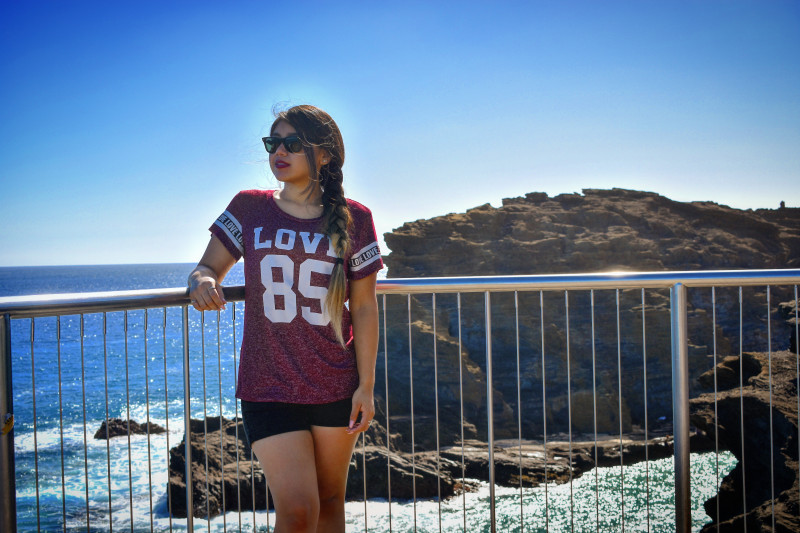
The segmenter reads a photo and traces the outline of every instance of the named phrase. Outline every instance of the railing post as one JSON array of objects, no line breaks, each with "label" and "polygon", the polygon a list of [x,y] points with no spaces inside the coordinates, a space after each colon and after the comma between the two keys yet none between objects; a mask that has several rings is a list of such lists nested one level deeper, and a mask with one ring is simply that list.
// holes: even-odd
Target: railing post
[{"label": "railing post", "polygon": [[490,508],[490,532],[495,533],[496,527],[495,478],[494,458],[493,449],[494,445],[493,422],[493,399],[492,356],[491,313],[491,303],[490,292],[486,290],[485,295],[486,361],[487,399],[487,426],[489,474]]},{"label": "railing post", "polygon": [[[8,433],[0,436],[0,489],[0,530],[10,533],[16,533],[16,499],[15,476],[14,439],[13,425]],[[3,392],[0,396],[0,425],[4,426],[9,415],[13,416],[13,399],[12,376],[10,318],[9,314],[4,314],[0,323],[0,384],[3,388]]]},{"label": "railing post", "polygon": [[192,478],[191,430],[191,405],[190,382],[189,321],[189,310],[187,304],[182,307],[183,343],[184,397],[185,450],[185,470],[186,494],[187,531],[193,531],[193,501]]},{"label": "railing post", "polygon": [[675,476],[675,497],[676,533],[689,533],[691,529],[690,480],[689,390],[688,367],[688,343],[686,286],[681,283],[676,283],[671,288],[670,296],[671,304],[671,336],[672,360],[674,458]]}]

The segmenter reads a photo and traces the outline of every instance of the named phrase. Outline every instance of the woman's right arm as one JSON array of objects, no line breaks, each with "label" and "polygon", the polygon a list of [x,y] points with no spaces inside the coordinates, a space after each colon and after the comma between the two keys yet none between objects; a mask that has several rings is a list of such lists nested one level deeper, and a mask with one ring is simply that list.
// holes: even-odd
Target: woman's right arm
[{"label": "woman's right arm", "polygon": [[212,236],[210,241],[199,263],[191,273],[188,280],[189,286],[189,295],[195,309],[202,311],[224,309],[226,302],[220,284],[228,272],[237,261],[216,236]]}]

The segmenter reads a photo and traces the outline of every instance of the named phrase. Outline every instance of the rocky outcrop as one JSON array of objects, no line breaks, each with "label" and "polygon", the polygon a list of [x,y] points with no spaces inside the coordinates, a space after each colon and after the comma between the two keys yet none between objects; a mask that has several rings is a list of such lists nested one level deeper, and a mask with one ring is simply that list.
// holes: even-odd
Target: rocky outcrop
[{"label": "rocky outcrop", "polygon": [[[401,500],[451,497],[461,492],[475,489],[473,480],[489,481],[488,449],[484,442],[469,439],[462,445],[445,447],[438,451],[402,452],[386,446],[386,440],[397,442],[394,435],[387,439],[386,430],[378,423],[374,423],[365,435],[364,444],[359,441],[351,463],[347,488],[347,499],[379,498]],[[597,442],[576,436],[570,444],[566,435],[557,435],[548,443],[529,441],[498,441],[494,451],[495,482],[499,485],[533,487],[545,482],[563,483],[597,466],[614,466],[668,457],[674,453],[670,436],[656,436],[644,441],[643,435],[609,436],[602,436]],[[241,421],[216,417],[203,420],[191,420],[192,483],[193,513],[196,517],[217,516],[226,511],[264,509],[267,505],[267,484],[262,470],[247,444]],[[169,486],[173,517],[186,517],[185,440],[170,450]],[[695,437],[692,446],[697,451],[709,450],[709,440]]]},{"label": "rocky outcrop", "polygon": [[[691,422],[711,440],[717,440],[720,449],[731,451],[739,462],[722,481],[718,496],[706,502],[705,509],[714,521],[702,530],[710,532],[771,531],[774,512],[776,532],[800,532],[798,452],[797,354],[787,351],[768,353],[744,353],[741,359],[737,356],[725,357],[716,368],[717,395],[711,391],[691,400]],[[713,390],[715,373],[714,368],[701,376],[701,386]]]},{"label": "rocky outcrop", "polygon": [[[391,253],[385,257],[389,277],[415,277],[571,273],[623,270],[639,271],[800,267],[800,208],[744,211],[709,202],[677,202],[654,193],[614,189],[561,195],[551,198],[542,192],[505,200],[500,208],[484,205],[467,211],[408,223],[384,236]],[[516,307],[513,294],[492,295],[492,336],[495,433],[501,438],[516,433],[517,410],[521,410],[524,438],[541,438],[546,423],[548,432],[589,431],[597,421],[599,431],[614,432],[622,425],[626,432],[637,426],[671,420],[671,371],[669,294],[662,290],[603,291],[518,293]],[[435,417],[436,399],[441,413],[460,413],[459,379],[464,387],[464,414],[472,438],[485,439],[486,372],[483,294],[463,294],[459,306],[454,295],[437,295],[435,312],[431,296],[411,298],[411,314],[405,297],[387,297],[387,359],[392,414],[408,416],[412,412],[410,382],[414,380],[414,412],[417,418]],[[690,367],[693,396],[699,393],[694,379],[709,368],[710,353],[732,353],[741,339],[744,350],[765,351],[770,320],[772,349],[788,349],[795,329],[777,304],[794,299],[789,287],[770,287],[770,312],[766,314],[767,288],[743,288],[741,315],[738,288],[689,289]],[[384,358],[379,356],[378,377],[384,376]],[[452,443],[455,436],[449,429],[442,438]],[[515,380],[519,366],[522,382]]]},{"label": "rocky outcrop", "polygon": [[125,420],[117,418],[110,418],[107,425],[105,420],[96,432],[94,438],[99,440],[106,439],[110,439],[115,437],[139,434],[161,434],[166,432],[166,428],[154,423],[149,423],[141,424],[133,420]]}]

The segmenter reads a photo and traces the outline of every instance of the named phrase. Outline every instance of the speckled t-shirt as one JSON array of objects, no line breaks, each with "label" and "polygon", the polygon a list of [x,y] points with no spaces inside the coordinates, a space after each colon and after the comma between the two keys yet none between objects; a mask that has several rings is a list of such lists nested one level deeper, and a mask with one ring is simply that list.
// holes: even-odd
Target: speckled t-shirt
[{"label": "speckled t-shirt", "polygon": [[[273,191],[249,190],[238,193],[210,229],[236,259],[244,257],[245,289],[245,313],[237,396],[247,401],[262,402],[272,401],[308,404],[328,403],[351,397],[359,383],[349,312],[345,306],[343,317],[343,334],[348,346],[342,347],[337,340],[324,306],[331,272],[337,258],[321,228],[321,219],[301,219],[293,217],[280,209],[273,198]],[[379,271],[383,266],[371,213],[365,206],[347,199],[353,223],[350,232],[352,254],[344,263],[347,281],[360,279]]]}]

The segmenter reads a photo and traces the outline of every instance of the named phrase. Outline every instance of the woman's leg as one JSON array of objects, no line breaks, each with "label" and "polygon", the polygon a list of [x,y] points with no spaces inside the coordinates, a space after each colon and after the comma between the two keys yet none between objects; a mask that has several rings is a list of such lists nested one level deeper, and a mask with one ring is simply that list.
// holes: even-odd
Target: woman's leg
[{"label": "woman's leg", "polygon": [[312,426],[312,431],[319,499],[319,519],[317,533],[343,533],[345,529],[345,520],[344,505],[348,471],[355,443],[358,436],[346,433],[344,427],[328,427]]},{"label": "woman's leg", "polygon": [[314,533],[317,529],[320,505],[315,460],[315,444],[309,431],[303,430],[280,434],[261,439],[252,444],[252,448],[265,473],[276,511],[276,520],[275,533],[302,532]]}]

